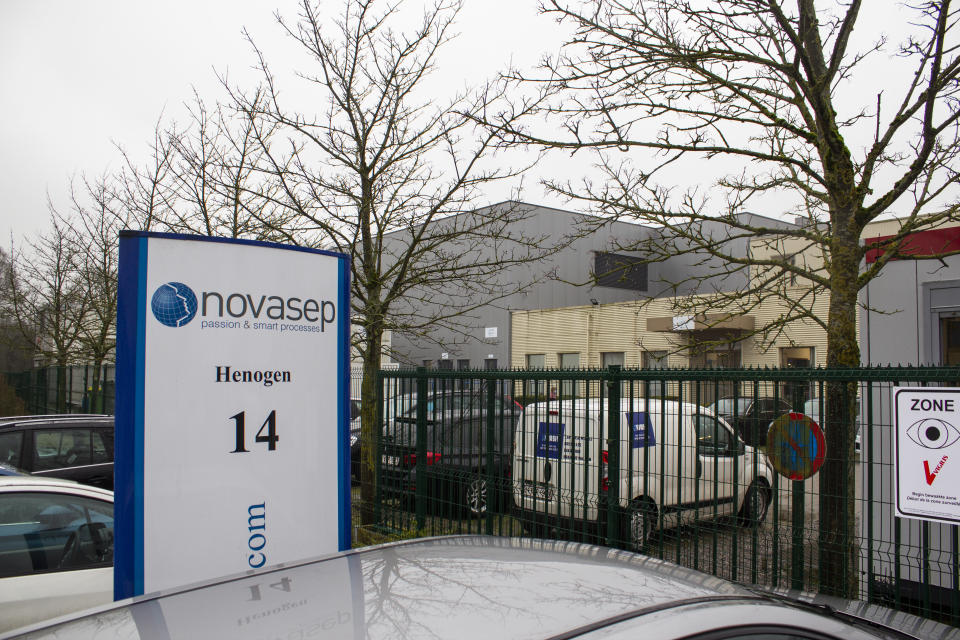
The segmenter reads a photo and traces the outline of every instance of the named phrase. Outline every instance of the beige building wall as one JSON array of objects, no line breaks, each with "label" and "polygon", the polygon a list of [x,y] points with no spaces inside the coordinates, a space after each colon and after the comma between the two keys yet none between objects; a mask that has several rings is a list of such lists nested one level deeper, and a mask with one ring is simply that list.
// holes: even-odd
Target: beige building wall
[{"label": "beige building wall", "polygon": [[[526,368],[529,354],[543,354],[545,368],[560,367],[560,353],[579,353],[580,367],[599,367],[603,365],[602,353],[624,353],[624,366],[630,368],[643,366],[643,352],[668,352],[666,367],[686,367],[690,365],[689,355],[682,349],[687,337],[685,332],[648,331],[647,318],[662,318],[675,316],[673,297],[642,302],[625,302],[612,304],[511,312],[512,366]],[[741,363],[743,367],[782,366],[781,357],[795,352],[782,353],[783,349],[814,348],[814,365],[824,366],[826,361],[826,332],[813,321],[792,322],[770,343],[758,336],[745,339],[740,343]],[[752,314],[758,327],[771,322],[786,311],[784,304],[770,302]],[[827,317],[829,298],[822,294],[814,305],[818,317]]]},{"label": "beige building wall", "polygon": [[[560,368],[560,354],[579,354],[579,367],[602,367],[604,353],[623,353],[624,367],[643,367],[643,352],[667,352],[666,367],[689,367],[691,360],[682,347],[689,336],[683,332],[648,331],[648,318],[669,318],[689,312],[677,308],[689,308],[688,299],[680,306],[673,297],[650,300],[511,312],[511,367],[527,368],[529,354],[542,354],[545,368]],[[743,367],[782,367],[786,357],[802,357],[808,347],[814,350],[814,366],[826,366],[826,332],[817,322],[808,320],[793,322],[776,336],[746,338],[740,344],[740,360]],[[822,249],[801,238],[756,238],[750,244],[751,255],[757,258],[794,256],[800,266],[818,271],[825,264]],[[783,300],[770,300],[751,313],[757,327],[767,326],[787,310]],[[899,230],[902,221],[891,219],[871,223],[864,231],[863,238],[894,234]],[[796,299],[809,293],[808,284],[802,277],[780,282],[788,297]],[[829,292],[819,293],[813,304],[814,316],[824,319],[828,318]],[[723,311],[705,303],[702,309],[714,312]]]}]

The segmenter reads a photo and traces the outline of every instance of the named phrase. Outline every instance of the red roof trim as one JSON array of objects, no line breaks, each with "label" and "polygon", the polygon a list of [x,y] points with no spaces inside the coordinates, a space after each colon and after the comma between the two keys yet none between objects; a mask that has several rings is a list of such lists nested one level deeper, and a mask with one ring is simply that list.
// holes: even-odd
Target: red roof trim
[{"label": "red roof trim", "polygon": [[[897,257],[890,258],[895,261],[901,257],[914,256],[934,257],[941,254],[953,252],[960,252],[960,226],[946,228],[921,231],[909,234],[902,243]],[[866,256],[867,265],[875,262],[885,253],[885,249],[880,247],[896,236],[888,235],[865,239],[865,246],[880,245],[876,247],[867,249]]]}]

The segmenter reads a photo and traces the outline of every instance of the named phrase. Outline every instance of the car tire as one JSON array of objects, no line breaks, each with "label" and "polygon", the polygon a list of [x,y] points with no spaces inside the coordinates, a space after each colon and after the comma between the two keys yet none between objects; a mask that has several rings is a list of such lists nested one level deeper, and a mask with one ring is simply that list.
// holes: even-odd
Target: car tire
[{"label": "car tire", "polygon": [[489,505],[490,495],[486,478],[480,475],[476,475],[468,478],[463,490],[463,505],[465,510],[469,515],[478,516],[486,515]]},{"label": "car tire", "polygon": [[761,524],[765,518],[771,499],[771,491],[764,481],[756,480],[751,483],[746,492],[739,516],[740,526],[749,527]]},{"label": "car tire", "polygon": [[630,551],[642,552],[646,550],[658,527],[658,515],[656,506],[650,500],[634,500],[628,508],[623,521],[624,533],[623,537]]}]

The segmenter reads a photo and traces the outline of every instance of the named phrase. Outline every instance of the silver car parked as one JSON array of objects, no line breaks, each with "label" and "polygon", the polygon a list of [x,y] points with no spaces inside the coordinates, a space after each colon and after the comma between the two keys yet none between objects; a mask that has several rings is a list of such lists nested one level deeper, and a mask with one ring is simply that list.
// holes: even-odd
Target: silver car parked
[{"label": "silver car parked", "polygon": [[836,601],[806,602],[755,592],[718,578],[633,553],[568,542],[471,536],[423,539],[365,548],[291,565],[262,570],[130,600],[31,630],[18,637],[34,639],[188,639],[335,638],[376,639],[419,638],[505,640],[513,638],[710,638],[871,640],[908,637],[939,640],[960,638],[960,630],[867,605]]}]

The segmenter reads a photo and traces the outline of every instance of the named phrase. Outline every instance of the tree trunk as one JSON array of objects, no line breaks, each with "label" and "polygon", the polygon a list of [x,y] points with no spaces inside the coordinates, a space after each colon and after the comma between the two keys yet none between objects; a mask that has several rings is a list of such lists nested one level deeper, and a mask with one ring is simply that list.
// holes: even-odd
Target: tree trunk
[{"label": "tree trunk", "polygon": [[[855,518],[855,485],[856,383],[833,381],[826,384],[825,427],[827,458],[819,474],[819,592],[847,598],[858,598],[858,535]],[[856,330],[858,291],[855,277],[837,277],[833,274],[857,274],[859,265],[858,245],[859,233],[849,229],[838,229],[841,225],[835,225],[836,232],[832,252],[832,282],[827,339],[827,368],[848,368],[861,366]]]},{"label": "tree trunk", "polygon": [[363,355],[363,368],[361,386],[361,462],[360,466],[361,486],[360,525],[365,526],[374,524],[374,505],[376,497],[376,488],[375,459],[377,447],[382,430],[381,425],[378,373],[381,365],[381,351],[382,329],[371,329],[365,337],[366,344]]},{"label": "tree trunk", "polygon": [[56,376],[56,413],[62,414],[67,413],[67,367],[66,360],[62,358],[58,358],[56,366],[57,373]]},{"label": "tree trunk", "polygon": [[104,413],[103,392],[101,388],[102,380],[101,374],[103,366],[103,357],[95,358],[92,367],[91,383],[89,392],[88,409],[90,413]]}]

